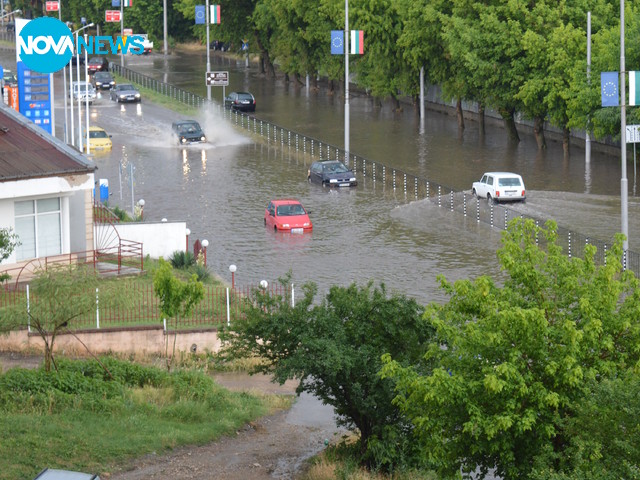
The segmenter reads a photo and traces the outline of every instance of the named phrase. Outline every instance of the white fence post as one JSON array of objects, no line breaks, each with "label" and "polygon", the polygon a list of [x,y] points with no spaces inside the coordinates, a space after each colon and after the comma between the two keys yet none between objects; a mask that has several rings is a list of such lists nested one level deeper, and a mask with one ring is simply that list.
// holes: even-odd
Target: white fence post
[{"label": "white fence post", "polygon": [[96,288],[96,328],[98,329],[100,328],[99,309],[99,290],[100,289]]},{"label": "white fence post", "polygon": [[29,316],[30,310],[30,299],[29,288],[29,284],[27,284],[26,287],[27,310],[27,315],[28,313],[27,320],[27,327],[28,333],[31,333],[30,322],[30,314]]},{"label": "white fence post", "polygon": [[293,309],[295,306],[295,292],[294,285],[292,282],[291,287],[291,305]]},{"label": "white fence post", "polygon": [[227,319],[227,326],[230,326],[230,308],[229,293],[229,289],[227,286],[226,291],[226,299]]}]

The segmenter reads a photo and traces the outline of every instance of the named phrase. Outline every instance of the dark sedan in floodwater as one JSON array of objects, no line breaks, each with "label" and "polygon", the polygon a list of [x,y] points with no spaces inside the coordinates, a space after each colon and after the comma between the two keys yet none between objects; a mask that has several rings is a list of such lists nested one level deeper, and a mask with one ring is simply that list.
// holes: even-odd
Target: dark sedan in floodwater
[{"label": "dark sedan in floodwater", "polygon": [[308,171],[308,180],[312,183],[316,183],[330,187],[348,187],[357,185],[357,181],[355,175],[352,170],[348,169],[341,161],[334,160],[332,161],[319,161],[313,163]]},{"label": "dark sedan in floodwater", "polygon": [[199,123],[194,120],[184,120],[173,122],[172,129],[177,138],[179,144],[183,145],[190,143],[202,143],[206,142],[206,137]]},{"label": "dark sedan in floodwater", "polygon": [[110,99],[119,102],[141,102],[141,97],[140,92],[131,84],[118,84],[113,87],[110,92]]},{"label": "dark sedan in floodwater", "polygon": [[256,108],[256,102],[255,98],[251,93],[247,92],[231,92],[224,100],[225,107],[234,110],[251,112],[255,112]]}]

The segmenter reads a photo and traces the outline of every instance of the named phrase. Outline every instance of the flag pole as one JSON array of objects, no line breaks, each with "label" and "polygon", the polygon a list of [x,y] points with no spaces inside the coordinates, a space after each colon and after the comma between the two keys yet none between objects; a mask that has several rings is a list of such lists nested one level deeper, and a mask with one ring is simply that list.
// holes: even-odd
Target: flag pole
[{"label": "flag pole", "polygon": [[348,12],[348,0],[345,0],[345,40],[344,44],[345,64],[345,136],[344,140],[345,150],[345,162],[348,166],[350,149],[349,140],[349,35]]},{"label": "flag pole", "polygon": [[[123,39],[123,16],[124,18],[123,11],[123,4],[124,0],[120,0],[120,10],[121,36],[120,34],[121,42]],[[122,45],[120,51],[121,66],[124,67],[124,49]]]},{"label": "flag pole", "polygon": [[[206,76],[211,71],[210,60],[210,23],[209,0],[206,0],[205,14],[206,30],[206,53],[207,51],[206,60]],[[207,98],[208,102],[211,102],[211,85],[207,81]]]},{"label": "flag pole", "polygon": [[620,41],[621,45],[620,50],[620,69],[621,113],[621,226],[622,232],[625,237],[623,245],[623,263],[623,268],[626,268],[626,260],[628,248],[628,187],[626,157],[626,110],[625,105],[626,101],[625,94],[625,79],[626,75],[625,68],[625,45],[624,0],[620,1]]}]

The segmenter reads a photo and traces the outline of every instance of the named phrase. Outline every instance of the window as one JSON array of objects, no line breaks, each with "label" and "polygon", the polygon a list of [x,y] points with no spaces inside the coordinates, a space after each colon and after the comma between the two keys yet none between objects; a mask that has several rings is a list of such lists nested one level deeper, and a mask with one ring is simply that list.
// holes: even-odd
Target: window
[{"label": "window", "polygon": [[20,260],[55,255],[62,253],[61,205],[60,198],[45,199],[15,202],[15,231],[21,243],[16,249],[16,259]]}]

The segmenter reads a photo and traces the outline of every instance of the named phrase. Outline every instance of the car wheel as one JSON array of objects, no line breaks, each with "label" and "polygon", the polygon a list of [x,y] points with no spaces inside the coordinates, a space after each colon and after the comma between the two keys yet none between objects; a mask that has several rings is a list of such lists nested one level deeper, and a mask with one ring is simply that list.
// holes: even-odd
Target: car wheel
[{"label": "car wheel", "polygon": [[477,193],[475,188],[473,188],[472,191],[472,195],[477,198],[479,198],[478,194]]},{"label": "car wheel", "polygon": [[277,232],[278,230],[277,226],[274,225],[274,232]]},{"label": "car wheel", "polygon": [[267,222],[266,223],[266,218],[263,218],[264,225],[266,226]]},{"label": "car wheel", "polygon": [[496,203],[495,201],[490,194],[487,194],[487,203],[490,205],[495,205]]}]

